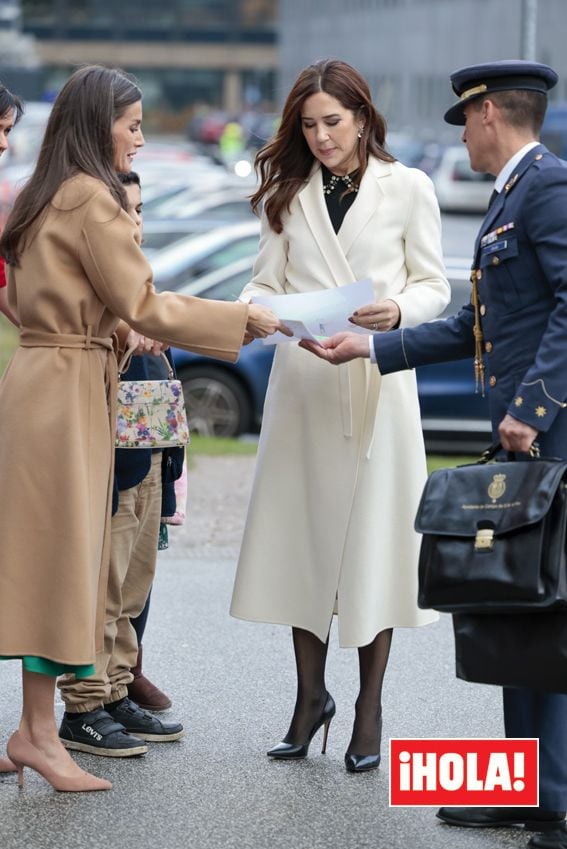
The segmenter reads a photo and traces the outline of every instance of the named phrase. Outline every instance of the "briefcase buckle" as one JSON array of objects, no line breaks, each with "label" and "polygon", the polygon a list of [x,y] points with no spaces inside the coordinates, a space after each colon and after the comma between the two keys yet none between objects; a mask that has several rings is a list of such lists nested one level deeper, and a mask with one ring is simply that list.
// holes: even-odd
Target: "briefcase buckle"
[{"label": "briefcase buckle", "polygon": [[481,528],[477,530],[475,541],[475,550],[493,550],[494,534],[494,530],[489,528]]}]

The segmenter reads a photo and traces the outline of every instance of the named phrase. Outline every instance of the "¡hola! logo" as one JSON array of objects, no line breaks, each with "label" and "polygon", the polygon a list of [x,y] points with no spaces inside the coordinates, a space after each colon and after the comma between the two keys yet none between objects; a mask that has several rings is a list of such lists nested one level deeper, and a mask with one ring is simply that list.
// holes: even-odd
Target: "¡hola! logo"
[{"label": "\u00a1hola! logo", "polygon": [[484,738],[392,738],[390,742],[390,806],[508,806],[529,807],[538,805],[538,740],[530,738]]}]

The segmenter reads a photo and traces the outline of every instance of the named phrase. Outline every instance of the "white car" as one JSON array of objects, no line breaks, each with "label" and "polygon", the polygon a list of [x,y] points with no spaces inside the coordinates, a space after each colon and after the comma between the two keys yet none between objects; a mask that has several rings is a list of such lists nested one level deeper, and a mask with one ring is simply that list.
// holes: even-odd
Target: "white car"
[{"label": "white car", "polygon": [[490,196],[494,187],[494,179],[491,175],[475,172],[470,167],[467,149],[463,146],[449,146],[442,154],[438,165],[432,175],[433,182],[441,210],[445,212],[460,212],[485,213],[488,207]]},{"label": "white car", "polygon": [[260,233],[260,223],[258,219],[252,220],[218,228],[207,233],[188,236],[175,242],[169,246],[155,252],[149,257],[154,273],[154,284],[158,291],[170,290],[179,291],[189,284],[206,274],[225,267],[239,259],[250,256],[257,251]]}]

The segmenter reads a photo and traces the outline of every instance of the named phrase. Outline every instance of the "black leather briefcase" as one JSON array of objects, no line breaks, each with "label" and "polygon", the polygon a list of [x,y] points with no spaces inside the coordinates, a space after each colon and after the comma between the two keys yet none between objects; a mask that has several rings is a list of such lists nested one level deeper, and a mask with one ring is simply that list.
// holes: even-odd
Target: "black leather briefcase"
[{"label": "black leather briefcase", "polygon": [[528,612],[505,615],[454,614],[453,621],[455,640],[456,675],[466,681],[504,686],[524,687],[563,693],[567,693],[567,609],[562,609],[544,613]]},{"label": "black leather briefcase", "polygon": [[415,529],[423,535],[419,563],[419,607],[454,613],[517,613],[523,611],[550,611],[567,607],[566,527],[567,523],[567,463],[562,460],[531,458],[488,463],[501,448],[496,444],[485,452],[478,463],[433,472],[426,483],[415,522]]}]

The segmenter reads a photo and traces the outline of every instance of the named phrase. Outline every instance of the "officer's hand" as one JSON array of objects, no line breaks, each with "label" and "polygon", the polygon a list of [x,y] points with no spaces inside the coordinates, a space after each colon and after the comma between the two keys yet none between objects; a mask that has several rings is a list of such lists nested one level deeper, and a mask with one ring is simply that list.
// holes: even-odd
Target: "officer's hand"
[{"label": "officer's hand", "polygon": [[344,363],[356,358],[370,356],[369,347],[368,336],[359,334],[349,333],[340,333],[321,341],[320,345],[308,340],[301,340],[298,345],[309,351],[319,357],[337,365],[338,364]]},{"label": "officer's hand", "polygon": [[514,418],[513,416],[507,414],[500,423],[499,428],[500,441],[504,449],[511,451],[528,453],[539,432],[531,426]]}]

